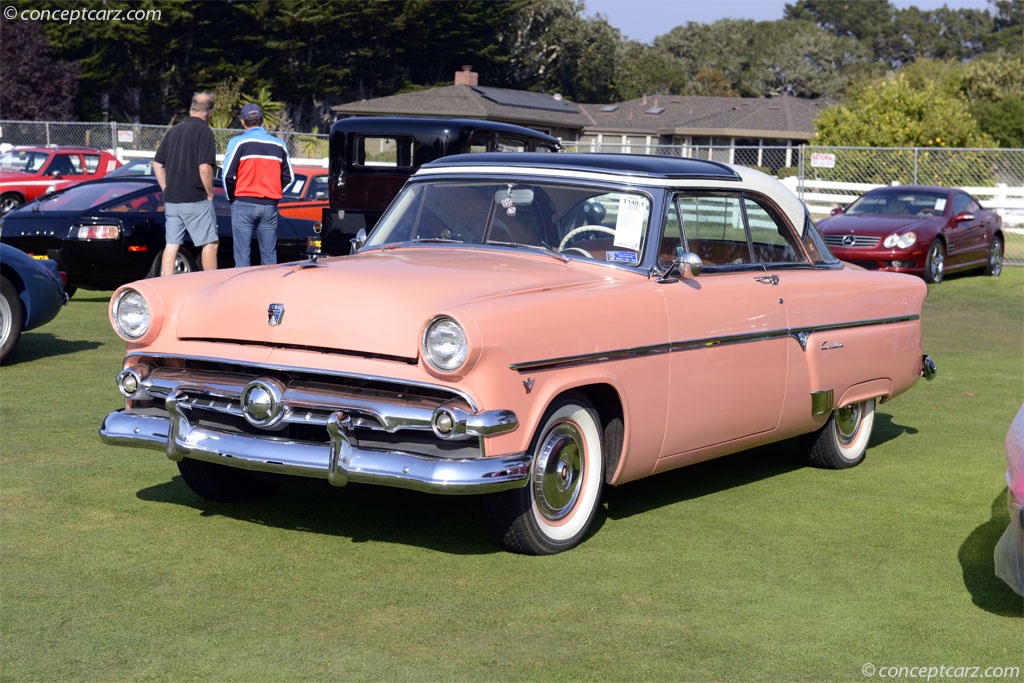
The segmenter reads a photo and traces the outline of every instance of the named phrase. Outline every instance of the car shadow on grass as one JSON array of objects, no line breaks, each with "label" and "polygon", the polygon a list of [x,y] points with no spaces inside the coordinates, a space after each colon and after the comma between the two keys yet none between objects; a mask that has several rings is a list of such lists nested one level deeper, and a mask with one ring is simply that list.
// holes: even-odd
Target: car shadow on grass
[{"label": "car shadow on grass", "polygon": [[613,519],[623,519],[682,501],[699,498],[792,472],[806,466],[798,443],[795,438],[777,443],[698,463],[659,474],[606,490],[608,516]]},{"label": "car shadow on grass", "polygon": [[991,506],[991,518],[973,531],[959,548],[958,557],[962,570],[964,584],[971,595],[973,603],[980,608],[995,615],[1019,618],[1024,616],[1024,598],[1018,595],[1001,579],[995,574],[994,547],[1010,522],[1007,503],[1007,490],[1005,489],[996,497]]},{"label": "car shadow on grass", "polygon": [[905,434],[912,435],[918,434],[919,430],[913,427],[898,424],[894,422],[891,415],[880,412],[876,409],[874,426],[871,439],[869,445],[869,456],[871,447],[875,447],[897,438]]},{"label": "car shadow on grass", "polygon": [[[616,520],[682,501],[701,497],[764,480],[808,467],[803,446],[797,437],[680,468],[610,489],[606,494],[610,517]],[[918,434],[918,429],[893,422],[892,416],[876,410],[874,426],[868,452],[870,458],[870,449],[903,436]]]},{"label": "car shadow on grass", "polygon": [[11,356],[5,361],[4,365],[9,366],[28,362],[42,358],[68,355],[83,351],[95,349],[103,346],[102,342],[86,340],[71,340],[55,336],[46,332],[25,332]]},{"label": "car shadow on grass", "polygon": [[[502,551],[488,532],[482,496],[457,496],[435,495],[388,487],[355,484],[336,489],[322,480],[288,479],[273,496],[252,502],[231,504],[207,502],[193,493],[178,475],[169,481],[138,491],[141,500],[185,506],[199,511],[202,516],[217,515],[269,526],[350,539],[354,542],[386,542],[423,547],[450,554],[488,554]],[[806,467],[803,451],[795,438],[677,469],[620,486],[605,488],[604,503],[599,509],[585,538],[597,534],[608,518],[621,519],[679,502],[754,483]],[[903,434],[915,434],[918,430],[895,424],[888,415],[877,412],[872,445],[895,439]]]},{"label": "car shadow on grass", "polygon": [[217,503],[203,500],[191,491],[179,475],[169,481],[140,490],[136,495],[142,500],[194,508],[202,516],[220,516],[272,527],[349,539],[354,543],[369,542],[395,543],[422,547],[449,554],[464,555],[488,554],[502,552],[488,533],[480,496],[443,496],[387,487],[354,484],[337,489],[320,480],[289,480],[269,497],[244,503]]}]

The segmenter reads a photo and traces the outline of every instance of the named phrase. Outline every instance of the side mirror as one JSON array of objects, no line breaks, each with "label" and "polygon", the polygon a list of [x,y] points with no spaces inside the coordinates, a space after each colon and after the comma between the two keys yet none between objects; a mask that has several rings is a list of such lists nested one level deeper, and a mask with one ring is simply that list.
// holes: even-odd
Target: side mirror
[{"label": "side mirror", "polygon": [[839,214],[843,212],[843,207],[839,206],[835,207],[831,210],[830,215],[835,215]]},{"label": "side mirror", "polygon": [[961,212],[955,216],[954,221],[957,222],[971,221],[975,219],[975,215],[970,212]]},{"label": "side mirror", "polygon": [[351,248],[351,253],[355,253],[359,249],[366,243],[367,235],[365,228],[360,228],[355,237],[350,240]]},{"label": "side mirror", "polygon": [[679,278],[689,276],[695,278],[702,274],[703,264],[702,260],[697,254],[690,252],[685,252],[673,260],[672,264],[666,271],[657,281],[663,284],[678,282]]}]

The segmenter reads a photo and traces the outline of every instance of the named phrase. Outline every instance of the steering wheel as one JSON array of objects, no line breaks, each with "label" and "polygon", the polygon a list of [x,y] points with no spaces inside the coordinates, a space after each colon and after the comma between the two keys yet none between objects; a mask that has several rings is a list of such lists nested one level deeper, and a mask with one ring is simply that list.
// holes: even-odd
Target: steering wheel
[{"label": "steering wheel", "polygon": [[559,252],[563,251],[570,240],[575,236],[584,232],[601,232],[612,235],[615,235],[615,230],[601,225],[583,225],[571,230],[564,236],[559,245],[558,250]]},{"label": "steering wheel", "polygon": [[929,208],[925,208],[917,212],[917,216],[934,216],[939,214],[933,209]]},{"label": "steering wheel", "polygon": [[576,252],[583,255],[587,258],[593,258],[592,254],[585,250],[579,247],[570,247],[565,249],[559,249],[559,253],[565,253]]}]

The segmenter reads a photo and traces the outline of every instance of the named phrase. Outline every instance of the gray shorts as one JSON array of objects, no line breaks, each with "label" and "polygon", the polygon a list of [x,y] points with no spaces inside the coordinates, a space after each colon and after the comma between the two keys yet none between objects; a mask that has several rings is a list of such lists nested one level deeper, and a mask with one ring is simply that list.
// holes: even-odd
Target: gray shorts
[{"label": "gray shorts", "polygon": [[212,201],[204,200],[199,202],[187,203],[165,203],[164,211],[165,215],[165,238],[167,244],[182,245],[187,232],[196,247],[219,241],[217,225]]}]

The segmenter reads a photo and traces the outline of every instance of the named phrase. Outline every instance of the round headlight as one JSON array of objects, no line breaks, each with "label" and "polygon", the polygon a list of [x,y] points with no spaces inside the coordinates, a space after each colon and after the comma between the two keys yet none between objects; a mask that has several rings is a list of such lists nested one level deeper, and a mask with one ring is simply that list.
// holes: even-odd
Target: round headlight
[{"label": "round headlight", "polygon": [[888,235],[884,240],[882,245],[886,248],[898,248],[905,249],[914,245],[917,241],[917,235],[913,231],[901,234],[895,233]]},{"label": "round headlight", "polygon": [[459,369],[468,358],[469,348],[467,337],[463,328],[454,320],[448,317],[439,317],[428,326],[424,335],[423,344],[423,353],[430,365],[442,372],[452,372]]},{"label": "round headlight", "polygon": [[140,339],[149,331],[151,322],[151,312],[144,296],[134,289],[126,289],[117,295],[112,308],[112,321],[117,332],[120,336],[130,341]]}]

